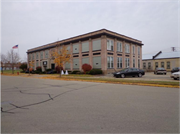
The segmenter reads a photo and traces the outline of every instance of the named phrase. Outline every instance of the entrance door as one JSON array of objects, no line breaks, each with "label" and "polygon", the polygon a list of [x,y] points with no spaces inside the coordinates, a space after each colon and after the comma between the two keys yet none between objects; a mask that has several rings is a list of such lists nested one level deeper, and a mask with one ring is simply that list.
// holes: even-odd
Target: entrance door
[{"label": "entrance door", "polygon": [[51,69],[54,70],[55,68],[55,64],[53,64],[55,63],[51,64]]}]

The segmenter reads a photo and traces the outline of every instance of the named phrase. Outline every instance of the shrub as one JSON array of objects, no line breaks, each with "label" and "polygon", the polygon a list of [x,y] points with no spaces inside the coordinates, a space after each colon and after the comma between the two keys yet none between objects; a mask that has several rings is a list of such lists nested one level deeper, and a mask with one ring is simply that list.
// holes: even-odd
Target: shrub
[{"label": "shrub", "polygon": [[39,65],[37,68],[36,66],[36,71],[41,72],[42,72],[42,69]]},{"label": "shrub", "polygon": [[74,71],[70,74],[76,74],[81,71]]},{"label": "shrub", "polygon": [[90,71],[92,68],[92,66],[88,64],[83,64],[82,67],[83,70],[86,75],[86,72]]},{"label": "shrub", "polygon": [[89,72],[91,75],[102,74],[103,74],[102,70],[100,69],[93,69]]},{"label": "shrub", "polygon": [[[57,73],[60,73],[60,67],[58,66],[57,65],[55,69]],[[63,67],[61,67],[61,70],[63,70]]]},{"label": "shrub", "polygon": [[46,72],[51,71],[51,69],[46,69]]},{"label": "shrub", "polygon": [[68,74],[71,74],[72,72],[73,71],[68,71]]}]

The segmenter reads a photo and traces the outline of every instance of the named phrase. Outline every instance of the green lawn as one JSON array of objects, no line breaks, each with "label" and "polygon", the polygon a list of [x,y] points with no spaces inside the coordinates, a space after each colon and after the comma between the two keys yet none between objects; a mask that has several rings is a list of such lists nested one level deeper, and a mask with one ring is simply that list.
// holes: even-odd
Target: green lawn
[{"label": "green lawn", "polygon": [[[12,70],[3,70],[3,73],[6,74],[12,74]],[[14,74],[18,74],[16,73],[22,71],[21,69],[19,70],[14,70]],[[1,73],[2,75],[2,71],[1,69]]]}]

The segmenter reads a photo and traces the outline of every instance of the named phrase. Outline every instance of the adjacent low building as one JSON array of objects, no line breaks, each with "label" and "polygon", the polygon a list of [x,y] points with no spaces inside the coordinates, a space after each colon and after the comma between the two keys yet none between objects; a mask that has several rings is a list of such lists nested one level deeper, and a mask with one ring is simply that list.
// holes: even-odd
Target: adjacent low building
[{"label": "adjacent low building", "polygon": [[167,71],[171,71],[172,69],[172,68],[176,67],[180,67],[180,51],[178,51],[164,52],[161,51],[155,54],[149,54],[143,55],[142,59],[143,63],[143,69],[147,71],[154,71],[157,67],[161,68],[161,67],[166,69]]},{"label": "adjacent low building", "polygon": [[60,49],[62,45],[66,45],[68,50],[70,51],[71,55],[70,63],[66,63],[64,66],[64,69],[69,70],[78,70],[82,71],[82,65],[86,63],[91,65],[94,68],[102,69],[104,73],[109,73],[120,70],[123,68],[130,67],[142,68],[142,41],[123,35],[104,29],[88,33],[74,37],[59,41],[48,44],[38,47],[30,49],[27,52],[28,62],[32,61],[34,62],[33,66],[34,70],[37,66],[41,66],[43,71],[45,69],[43,65],[44,62],[48,64],[46,68],[54,69],[56,66],[52,57],[51,56],[51,52],[55,49]]}]

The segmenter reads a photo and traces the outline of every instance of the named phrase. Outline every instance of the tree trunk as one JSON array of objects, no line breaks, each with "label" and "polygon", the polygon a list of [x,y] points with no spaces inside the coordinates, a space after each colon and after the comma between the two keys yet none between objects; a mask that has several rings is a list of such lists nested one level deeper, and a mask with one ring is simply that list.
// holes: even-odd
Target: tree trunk
[{"label": "tree trunk", "polygon": [[3,73],[3,66],[2,68],[2,75]]},{"label": "tree trunk", "polygon": [[61,79],[61,66],[60,69],[60,76],[59,76]]}]

